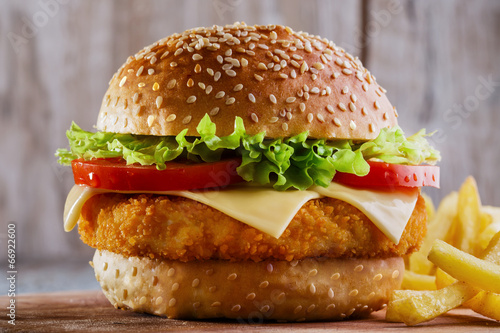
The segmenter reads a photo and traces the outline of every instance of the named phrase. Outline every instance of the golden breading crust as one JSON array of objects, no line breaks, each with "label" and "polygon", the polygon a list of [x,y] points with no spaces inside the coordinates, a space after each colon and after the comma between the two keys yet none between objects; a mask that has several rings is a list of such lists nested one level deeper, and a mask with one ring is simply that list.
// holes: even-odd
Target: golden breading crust
[{"label": "golden breading crust", "polygon": [[418,249],[426,231],[426,216],[424,199],[419,196],[415,209],[398,245],[391,241],[358,209],[343,201],[326,197],[309,201],[298,212],[280,238],[276,239],[223,213],[204,204],[183,197],[146,194],[128,195],[108,193],[94,196],[83,207],[79,221],[79,232],[83,241],[90,246],[102,250],[106,250],[128,256],[145,256],[185,261],[208,259],[247,260],[261,261],[266,259],[291,260],[311,257],[348,258],[361,258],[402,256]]}]

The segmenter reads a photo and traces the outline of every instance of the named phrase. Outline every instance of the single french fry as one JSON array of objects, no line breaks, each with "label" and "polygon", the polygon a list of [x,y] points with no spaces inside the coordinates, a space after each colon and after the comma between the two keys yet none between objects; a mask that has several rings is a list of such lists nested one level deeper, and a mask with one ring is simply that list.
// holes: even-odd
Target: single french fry
[{"label": "single french fry", "polygon": [[465,282],[457,282],[442,289],[431,291],[397,290],[392,293],[386,312],[386,320],[393,322],[403,322],[407,325],[411,326],[433,319],[442,314],[450,310],[459,306],[476,295],[480,291]]},{"label": "single french fry", "polygon": [[456,248],[440,240],[436,240],[428,255],[428,259],[444,271],[460,281],[463,281],[475,287],[496,293],[500,293],[500,266],[485,260],[480,259]]},{"label": "single french fry", "polygon": [[469,308],[480,314],[485,316],[496,320],[500,320],[500,294],[493,293],[484,291],[482,291],[468,301],[463,304],[464,306]]},{"label": "single french fry", "polygon": [[480,213],[481,203],[476,183],[473,177],[469,176],[464,182],[459,190],[458,201],[458,215],[457,213],[458,222],[455,229],[454,236],[454,240],[451,244],[461,250],[473,255],[478,255],[480,250],[477,244],[477,240],[481,230],[481,220]]},{"label": "single french fry", "polygon": [[420,274],[407,270],[405,270],[401,287],[402,289],[413,290],[436,290],[436,278],[435,276]]},{"label": "single french fry", "polygon": [[456,282],[457,280],[441,269],[437,267],[435,275],[435,282],[437,289],[440,289],[450,285]]}]

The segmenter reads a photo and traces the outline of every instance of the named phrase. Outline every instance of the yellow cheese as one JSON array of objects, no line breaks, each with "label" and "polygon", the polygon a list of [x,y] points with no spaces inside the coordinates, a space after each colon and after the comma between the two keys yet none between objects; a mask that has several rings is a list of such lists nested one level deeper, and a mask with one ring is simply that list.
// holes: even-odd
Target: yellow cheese
[{"label": "yellow cheese", "polygon": [[338,199],[351,204],[362,212],[394,243],[398,244],[402,234],[410,217],[415,207],[418,196],[418,189],[408,189],[393,191],[379,191],[353,188],[344,186],[333,182],[326,188],[315,186],[311,189],[324,196]]},{"label": "yellow cheese", "polygon": [[[418,195],[418,190],[410,190],[402,192],[393,192],[362,190],[350,188],[333,182],[328,188],[315,186],[305,191],[276,191],[268,187],[241,185],[232,186],[222,190],[212,191],[188,191],[140,192],[141,193],[153,193],[163,195],[175,195],[185,197],[208,205],[238,220],[264,232],[278,239],[299,209],[309,200],[325,196],[339,199],[345,201],[358,208],[373,221],[376,226],[394,242],[398,243],[401,235],[415,206]],[[68,196],[65,207],[64,220],[64,229],[69,232],[76,226],[83,204],[93,195],[106,192],[133,193],[135,192],[112,191],[97,189],[75,185]]]}]

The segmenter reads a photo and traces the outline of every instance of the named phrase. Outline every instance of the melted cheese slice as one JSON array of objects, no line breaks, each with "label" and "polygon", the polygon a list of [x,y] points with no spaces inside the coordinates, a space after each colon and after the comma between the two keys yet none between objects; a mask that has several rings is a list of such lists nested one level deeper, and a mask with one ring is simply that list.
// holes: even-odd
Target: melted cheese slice
[{"label": "melted cheese slice", "polygon": [[315,186],[311,189],[324,196],[338,199],[351,204],[362,212],[394,243],[398,244],[402,234],[411,216],[416,204],[418,197],[418,189],[409,189],[394,191],[380,191],[350,188],[333,182],[326,188]]},{"label": "melted cheese slice", "polygon": [[410,217],[415,206],[418,196],[418,190],[413,190],[393,192],[362,190],[350,188],[333,182],[328,188],[315,186],[305,191],[277,191],[268,187],[238,185],[215,191],[194,191],[130,192],[105,190],[75,185],[70,192],[65,205],[64,220],[64,231],[70,231],[76,226],[82,207],[87,200],[94,195],[107,192],[124,193],[152,193],[162,195],[173,195],[185,197],[202,203],[214,208],[234,218],[274,237],[279,238],[300,208],[309,200],[326,196],[342,200],[361,210],[387,237],[397,244]]}]

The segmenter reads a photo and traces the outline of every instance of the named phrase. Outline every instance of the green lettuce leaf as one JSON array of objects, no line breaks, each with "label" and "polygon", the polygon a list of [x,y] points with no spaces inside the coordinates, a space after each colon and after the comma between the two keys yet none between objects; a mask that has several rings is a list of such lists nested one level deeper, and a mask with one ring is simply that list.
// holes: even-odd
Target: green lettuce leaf
[{"label": "green lettuce leaf", "polygon": [[313,185],[328,186],[337,171],[364,176],[369,172],[369,165],[366,161],[372,159],[398,164],[435,164],[440,158],[439,152],[431,147],[426,138],[427,134],[422,130],[407,138],[399,127],[383,128],[376,139],[361,143],[350,140],[339,140],[329,141],[317,139],[308,139],[307,131],[289,138],[265,139],[265,132],[249,136],[245,130],[242,118],[236,117],[233,134],[222,137],[217,137],[215,125],[206,114],[197,127],[198,137],[186,136],[187,130],[183,130],[176,136],[152,136],[98,132],[94,133],[85,131],[73,122],[67,134],[71,150],[59,149],[56,153],[61,164],[70,165],[72,160],[78,158],[86,159],[120,157],[129,164],[154,165],[159,169],[164,169],[167,162],[180,157],[195,161],[213,162],[221,159],[223,152],[232,151],[233,155],[242,156],[242,163],[237,169],[238,174],[247,181],[262,184],[272,184],[276,190],[285,190],[292,188],[304,190]]}]

